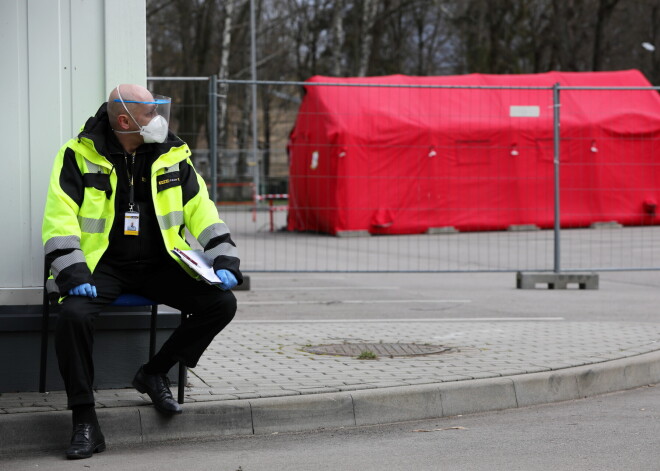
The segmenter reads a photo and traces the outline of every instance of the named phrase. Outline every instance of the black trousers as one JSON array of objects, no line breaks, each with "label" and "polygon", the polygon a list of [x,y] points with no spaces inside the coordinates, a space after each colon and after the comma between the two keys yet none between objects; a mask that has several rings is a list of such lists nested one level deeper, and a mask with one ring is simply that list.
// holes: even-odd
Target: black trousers
[{"label": "black trousers", "polygon": [[59,315],[55,333],[55,345],[60,372],[63,378],[67,394],[69,407],[94,404],[93,386],[94,376],[93,356],[94,324],[104,306],[112,302],[121,294],[127,292],[144,296],[156,302],[190,313],[187,319],[175,330],[156,355],[172,366],[178,361],[183,361],[187,367],[194,367],[205,350],[217,334],[230,323],[236,313],[236,299],[231,291],[224,291],[192,278],[172,260],[166,260],[159,264],[137,263],[117,266],[101,260],[93,274],[97,295],[96,299],[83,296],[69,296],[64,299]]}]

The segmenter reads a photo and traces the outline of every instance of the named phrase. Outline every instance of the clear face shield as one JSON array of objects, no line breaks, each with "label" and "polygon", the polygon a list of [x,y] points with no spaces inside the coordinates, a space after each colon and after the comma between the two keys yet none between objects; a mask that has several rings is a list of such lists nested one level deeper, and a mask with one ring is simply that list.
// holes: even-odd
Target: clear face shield
[{"label": "clear face shield", "polygon": [[[121,133],[140,133],[143,137],[145,143],[163,143],[167,138],[171,104],[171,98],[160,95],[152,94],[153,99],[149,101],[128,100],[124,100],[120,93],[119,86],[117,89],[119,98],[113,101],[121,103],[126,111],[140,129],[137,131],[114,131]],[[143,126],[136,118],[140,118],[142,122],[149,121]],[[131,105],[132,113],[127,104]]]}]

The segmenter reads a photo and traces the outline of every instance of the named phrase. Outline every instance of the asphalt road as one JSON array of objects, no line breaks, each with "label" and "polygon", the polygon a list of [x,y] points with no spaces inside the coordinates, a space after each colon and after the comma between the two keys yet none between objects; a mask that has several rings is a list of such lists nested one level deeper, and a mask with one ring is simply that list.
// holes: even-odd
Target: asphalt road
[{"label": "asphalt road", "polygon": [[66,462],[61,452],[0,459],[0,469],[9,471],[43,469],[54,470],[145,470],[168,469],[245,471],[302,470],[456,470],[460,471],[539,470],[603,471],[628,469],[638,471],[660,469],[660,387],[648,387],[640,389],[576,401],[491,413],[388,425],[291,434],[280,434],[230,438],[212,441],[191,441],[110,449],[87,460]]},{"label": "asphalt road", "polygon": [[250,291],[236,291],[239,307],[237,318],[243,320],[340,319],[493,318],[560,317],[567,321],[599,321],[660,322],[660,272],[646,271],[642,272],[603,272],[599,274],[600,286],[598,290],[581,290],[574,288],[563,290],[551,290],[540,287],[534,290],[516,289],[515,273],[445,273],[441,274],[395,273],[346,274],[342,273],[249,273],[252,287]]}]

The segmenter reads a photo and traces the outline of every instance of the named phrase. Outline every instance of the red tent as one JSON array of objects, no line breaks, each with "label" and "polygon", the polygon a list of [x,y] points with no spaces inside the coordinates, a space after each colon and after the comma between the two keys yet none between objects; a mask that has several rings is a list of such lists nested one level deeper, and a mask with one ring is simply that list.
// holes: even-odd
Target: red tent
[{"label": "red tent", "polygon": [[[431,228],[452,226],[460,230],[495,230],[526,223],[549,228],[554,224],[553,113],[553,84],[582,87],[647,87],[651,85],[638,70],[615,72],[579,73],[554,72],[530,75],[480,75],[433,77],[394,76],[361,78],[312,77],[306,90],[289,143],[290,167],[288,230],[336,232],[361,231],[392,234],[421,233]],[[601,221],[616,221],[623,224],[656,224],[654,205],[660,198],[660,169],[656,170],[656,156],[660,150],[660,98],[654,90],[562,90],[560,94],[561,128],[561,220],[563,227],[578,227]],[[456,86],[447,88],[428,88],[423,85]],[[484,86],[478,90],[464,86]]]}]

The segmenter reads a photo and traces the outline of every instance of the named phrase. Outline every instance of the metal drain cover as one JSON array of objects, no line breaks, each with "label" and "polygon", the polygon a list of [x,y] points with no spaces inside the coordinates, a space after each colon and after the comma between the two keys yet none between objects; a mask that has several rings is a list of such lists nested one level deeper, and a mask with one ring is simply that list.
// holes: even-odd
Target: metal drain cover
[{"label": "metal drain cover", "polygon": [[452,348],[439,345],[431,345],[408,343],[344,343],[340,344],[335,344],[305,347],[303,350],[313,354],[328,355],[349,356],[353,357],[358,356],[364,352],[371,352],[380,357],[402,357],[428,355],[447,353],[453,350]]}]

